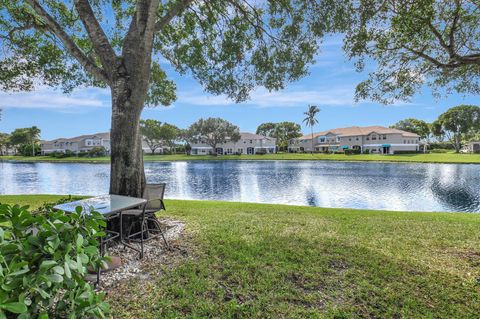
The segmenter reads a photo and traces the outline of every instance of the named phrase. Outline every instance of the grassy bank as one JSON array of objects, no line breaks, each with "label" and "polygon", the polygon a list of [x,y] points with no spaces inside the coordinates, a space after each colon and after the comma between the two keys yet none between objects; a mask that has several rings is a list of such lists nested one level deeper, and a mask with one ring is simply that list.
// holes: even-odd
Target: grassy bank
[{"label": "grassy bank", "polygon": [[[179,161],[230,160],[320,160],[343,161],[370,161],[393,162],[409,162],[432,163],[459,163],[480,164],[480,154],[433,153],[429,154],[409,154],[389,155],[367,154],[354,155],[334,154],[312,154],[278,153],[280,154],[254,155],[244,155],[238,156],[234,155],[218,156],[188,156],[184,154],[170,155],[145,155],[145,161]],[[14,156],[0,156],[0,161],[14,161],[57,162],[70,162],[105,163],[110,161],[109,157],[89,158],[69,157],[60,159],[47,156],[30,157]]]},{"label": "grassy bank", "polygon": [[[306,318],[350,318],[354,317],[381,318],[477,318],[480,311],[480,286],[475,282],[480,275],[480,216],[474,214],[389,212],[217,202],[166,200],[167,211],[164,215],[185,221],[191,242],[193,258],[187,259],[175,268],[165,267],[161,276],[152,280],[129,280],[108,296],[116,318]],[[39,205],[45,201],[53,201],[59,196],[0,196],[0,202]]]}]

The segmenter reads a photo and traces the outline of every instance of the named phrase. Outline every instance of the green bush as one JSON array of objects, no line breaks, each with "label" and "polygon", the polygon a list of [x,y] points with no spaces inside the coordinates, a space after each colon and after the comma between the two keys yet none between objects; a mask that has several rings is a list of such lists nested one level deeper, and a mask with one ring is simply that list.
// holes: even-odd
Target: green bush
[{"label": "green bush", "polygon": [[359,149],[345,149],[344,151],[345,155],[351,155],[360,154],[361,152],[361,150]]},{"label": "green bush", "polygon": [[53,152],[48,155],[55,158],[63,158],[72,157],[76,155],[75,153],[70,150],[66,150],[65,152]]},{"label": "green bush", "polygon": [[364,154],[370,154],[370,149],[365,149],[364,152]]},{"label": "green bush", "polygon": [[393,152],[395,153],[393,154],[398,154],[396,155],[403,154],[418,154],[419,152],[415,150],[397,150]]},{"label": "green bush", "polygon": [[428,151],[431,153],[448,153],[452,151],[448,149],[447,149],[432,149]]},{"label": "green bush", "polygon": [[99,157],[106,156],[107,152],[105,148],[103,147],[93,147],[92,149],[88,151],[88,157]]},{"label": "green bush", "polygon": [[17,314],[19,319],[36,318],[104,318],[110,307],[103,300],[103,294],[97,293],[85,279],[88,269],[96,269],[105,263],[105,259],[99,256],[98,237],[105,235],[101,229],[106,225],[100,213],[93,213],[89,215],[81,214],[80,206],[76,213],[66,214],[60,211],[53,211],[48,204],[38,212],[32,213],[25,207],[0,204],[0,287],[0,318],[14,318]]},{"label": "green bush", "polygon": [[429,144],[429,149],[431,150],[436,149],[453,150],[454,150],[454,148],[452,144],[448,142],[433,142]]},{"label": "green bush", "polygon": [[[18,147],[18,152],[23,156],[32,156],[32,145],[31,143],[29,144],[23,144]],[[41,151],[40,145],[36,144],[35,145],[35,155],[38,155]]]}]

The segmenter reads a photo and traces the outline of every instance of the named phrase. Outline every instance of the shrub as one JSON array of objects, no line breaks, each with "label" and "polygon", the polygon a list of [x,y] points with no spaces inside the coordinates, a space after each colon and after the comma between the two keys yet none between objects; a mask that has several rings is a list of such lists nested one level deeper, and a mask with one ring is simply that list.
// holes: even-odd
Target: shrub
[{"label": "shrub", "polygon": [[397,150],[393,152],[395,153],[393,154],[415,154],[419,153],[418,151],[414,150]]},{"label": "shrub", "polygon": [[99,254],[97,238],[105,234],[100,230],[106,224],[99,212],[89,215],[81,214],[79,209],[76,213],[66,214],[60,211],[54,211],[47,205],[36,213],[31,213],[27,207],[5,205],[0,205],[0,287],[0,318],[13,318],[17,313],[19,318],[82,318],[86,317],[103,318],[109,310],[107,304],[103,302],[103,294],[96,293],[93,288],[85,279],[88,268],[98,269],[105,261]]},{"label": "shrub", "polygon": [[364,152],[364,154],[370,154],[370,149],[365,149]]},{"label": "shrub", "polygon": [[93,147],[92,149],[88,151],[88,157],[99,157],[106,156],[107,152],[105,148],[103,147]]},{"label": "shrub", "polygon": [[359,154],[361,153],[360,149],[345,149],[344,151],[345,155],[350,155]]},{"label": "shrub", "polygon": [[434,149],[441,149],[450,150],[454,150],[454,148],[452,144],[448,142],[434,142],[429,144],[429,149],[433,150]]},{"label": "shrub", "polygon": [[57,158],[61,158],[72,157],[76,155],[73,151],[69,150],[64,151],[66,152],[53,152],[49,154],[49,156]]},{"label": "shrub", "polygon": [[[23,144],[18,147],[18,152],[23,156],[32,156],[32,145],[31,143],[29,144]],[[39,154],[41,151],[40,145],[37,144],[36,143],[34,148],[35,150],[35,155]]]},{"label": "shrub", "polygon": [[432,149],[428,151],[431,153],[448,153],[452,151],[448,149],[447,149]]}]

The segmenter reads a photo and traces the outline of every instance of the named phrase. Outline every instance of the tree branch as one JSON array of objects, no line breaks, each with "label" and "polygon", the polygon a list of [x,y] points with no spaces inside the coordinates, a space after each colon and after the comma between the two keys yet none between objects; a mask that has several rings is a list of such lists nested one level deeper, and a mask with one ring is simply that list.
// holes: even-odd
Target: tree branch
[{"label": "tree branch", "polygon": [[87,71],[96,78],[101,81],[108,82],[108,77],[105,71],[101,68],[96,65],[95,66],[95,62],[88,58],[82,51],[75,43],[71,38],[48,12],[41,6],[37,0],[25,0],[39,16],[43,19],[46,26],[63,44],[65,49],[84,67],[86,71]]},{"label": "tree branch", "polygon": [[194,0],[178,0],[166,14],[162,17],[160,19],[155,25],[155,31],[160,31],[166,26],[177,16],[181,14],[186,8],[194,2]]},{"label": "tree branch", "polygon": [[418,56],[421,57],[430,62],[436,66],[440,68],[444,68],[448,69],[457,67],[461,64],[457,63],[445,63],[441,62],[437,59],[436,59],[421,51],[415,50],[417,49],[410,48],[406,46],[402,46],[411,53],[413,53]]},{"label": "tree branch", "polygon": [[99,57],[104,67],[108,71],[110,78],[112,73],[112,67],[114,67],[114,63],[116,58],[116,55],[108,39],[95,16],[92,8],[90,5],[88,0],[75,0],[75,6],[82,22],[86,30],[93,45],[95,51]]}]

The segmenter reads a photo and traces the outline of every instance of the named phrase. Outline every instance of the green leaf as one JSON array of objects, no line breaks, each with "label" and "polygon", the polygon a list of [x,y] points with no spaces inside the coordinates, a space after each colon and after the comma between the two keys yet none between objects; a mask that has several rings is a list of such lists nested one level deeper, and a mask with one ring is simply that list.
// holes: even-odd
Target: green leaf
[{"label": "green leaf", "polygon": [[84,250],[87,254],[92,255],[97,254],[98,252],[98,247],[94,246],[88,246],[84,248]]},{"label": "green leaf", "polygon": [[48,280],[50,280],[50,281],[55,283],[59,283],[63,282],[63,277],[57,274],[52,274],[47,276]]},{"label": "green leaf", "polygon": [[26,312],[28,310],[25,304],[24,303],[16,302],[11,302],[13,303],[1,304],[0,303],[0,308],[8,311],[13,313],[20,314]]},{"label": "green leaf", "polygon": [[39,319],[48,319],[49,317],[47,313],[41,313],[38,318]]},{"label": "green leaf", "polygon": [[71,277],[72,279],[70,268],[68,262],[65,261],[64,266],[64,268],[65,276],[70,279]]},{"label": "green leaf", "polygon": [[40,266],[40,270],[43,270],[48,269],[58,264],[57,263],[57,262],[53,260],[46,260],[42,262]]},{"label": "green leaf", "polygon": [[77,250],[80,250],[83,245],[84,241],[83,235],[79,234],[77,236],[76,242]]},{"label": "green leaf", "polygon": [[26,269],[22,269],[18,271],[13,272],[7,275],[10,276],[16,276],[27,273],[28,271],[29,273],[29,269],[27,267]]},{"label": "green leaf", "polygon": [[65,273],[64,268],[60,266],[56,266],[52,269],[56,274],[63,275]]},{"label": "green leaf", "polygon": [[0,319],[7,319],[7,318],[4,312],[2,312],[4,311],[0,309]]},{"label": "green leaf", "polygon": [[50,294],[49,294],[44,290],[40,288],[34,288],[34,290],[38,292],[42,298],[47,299],[51,297]]}]

